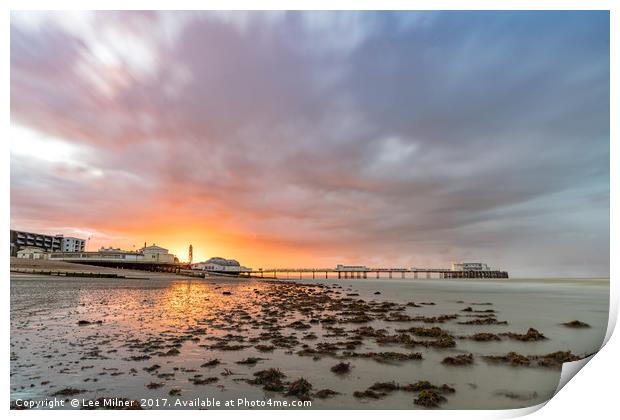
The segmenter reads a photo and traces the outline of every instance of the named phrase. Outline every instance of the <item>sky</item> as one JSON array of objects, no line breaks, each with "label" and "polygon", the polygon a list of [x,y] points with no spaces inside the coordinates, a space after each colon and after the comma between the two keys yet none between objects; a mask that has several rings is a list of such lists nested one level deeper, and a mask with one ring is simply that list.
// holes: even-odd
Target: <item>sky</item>
[{"label": "sky", "polygon": [[333,267],[337,264],[360,264],[376,267],[447,267],[453,261],[481,261],[510,272],[511,276],[609,276],[609,12],[478,12],[12,12],[11,17],[11,228],[89,238],[89,251],[106,245],[130,249],[157,242],[186,261],[189,244],[194,247],[194,262],[216,256],[235,258],[248,267]]}]

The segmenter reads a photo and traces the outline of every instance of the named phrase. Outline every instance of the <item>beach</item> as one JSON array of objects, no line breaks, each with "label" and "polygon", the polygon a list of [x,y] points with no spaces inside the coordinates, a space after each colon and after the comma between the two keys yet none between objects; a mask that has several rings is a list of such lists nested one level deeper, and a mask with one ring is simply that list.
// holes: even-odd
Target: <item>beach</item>
[{"label": "beach", "polygon": [[[295,279],[187,278],[161,273],[139,278],[74,278],[12,273],[11,278],[11,402],[47,398],[79,398],[84,404],[106,397],[146,402],[142,408],[224,408],[187,405],[194,401],[244,399],[248,401],[309,401],[311,409],[502,409],[531,406],[550,399],[556,389],[563,359],[576,360],[598,351],[604,337],[608,319],[609,279],[496,279]],[[588,325],[577,328],[565,325],[574,319]],[[505,356],[513,351],[526,359]],[[262,408],[242,405],[233,408]]]}]

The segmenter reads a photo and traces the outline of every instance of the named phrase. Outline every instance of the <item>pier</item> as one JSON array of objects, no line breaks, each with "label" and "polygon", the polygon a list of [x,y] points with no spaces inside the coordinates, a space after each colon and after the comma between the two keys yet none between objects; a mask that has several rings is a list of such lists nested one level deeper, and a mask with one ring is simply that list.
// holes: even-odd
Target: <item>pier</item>
[{"label": "pier", "polygon": [[313,279],[320,278],[328,279],[332,273],[332,278],[345,279],[349,279],[386,278],[390,279],[395,278],[428,278],[452,279],[469,278],[509,278],[508,272],[497,270],[454,270],[446,268],[372,268],[360,267],[355,269],[345,268],[275,268],[261,269],[247,272],[246,275],[264,278],[266,277],[278,279],[278,275],[288,278],[295,277],[302,278],[304,275]]},{"label": "pier", "polygon": [[[157,248],[155,253],[141,253],[116,250],[105,250],[97,252],[55,252],[48,255],[49,261],[60,261],[84,264],[110,268],[165,272],[203,277],[207,274],[265,278],[297,278],[352,279],[411,278],[415,279],[424,278],[428,279],[435,278],[442,279],[509,278],[508,272],[489,268],[488,264],[478,263],[454,263],[451,268],[385,267],[368,267],[361,265],[339,265],[334,268],[271,268],[254,270],[246,267],[234,266],[238,270],[228,270],[224,267],[214,263],[206,264],[204,268],[197,270],[189,263],[181,263],[176,260],[165,249],[154,246],[144,248]],[[160,249],[166,253],[159,252]]]}]

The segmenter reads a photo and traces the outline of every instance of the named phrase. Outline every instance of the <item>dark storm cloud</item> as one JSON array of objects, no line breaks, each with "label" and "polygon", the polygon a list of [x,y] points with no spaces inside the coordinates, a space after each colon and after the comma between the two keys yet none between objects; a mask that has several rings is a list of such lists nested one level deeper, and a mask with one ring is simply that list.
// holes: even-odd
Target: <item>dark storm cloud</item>
[{"label": "dark storm cloud", "polygon": [[44,218],[64,218],[62,208],[48,208],[45,191],[74,199],[75,222],[83,227],[115,224],[106,214],[135,217],[141,208],[156,206],[179,217],[224,221],[255,238],[294,247],[317,249],[317,258],[386,265],[443,265],[458,259],[483,260],[510,270],[514,274],[605,275],[609,268],[609,15],[604,12],[281,13],[106,13],[90,15],[85,26],[62,14],[28,19],[13,15],[11,31],[12,122],[89,149],[68,174],[57,161],[36,167],[29,162],[34,156],[15,154],[12,163],[12,218],[14,225]]}]

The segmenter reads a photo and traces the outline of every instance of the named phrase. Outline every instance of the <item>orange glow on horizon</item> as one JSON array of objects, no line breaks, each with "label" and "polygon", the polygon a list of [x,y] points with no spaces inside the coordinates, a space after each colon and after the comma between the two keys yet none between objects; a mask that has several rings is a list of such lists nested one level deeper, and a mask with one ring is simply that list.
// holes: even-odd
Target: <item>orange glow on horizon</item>
[{"label": "orange glow on horizon", "polygon": [[[93,236],[89,242],[88,251],[95,251],[102,247],[112,247],[130,250],[137,250],[146,245],[154,244],[166,248],[182,262],[188,262],[189,245],[193,245],[193,262],[200,262],[216,256],[236,259],[243,265],[256,269],[274,267],[312,266],[316,267],[331,266],[328,262],[320,262],[319,254],[304,246],[298,247],[269,238],[250,234],[242,234],[233,231],[225,232],[221,229],[210,229],[204,226],[190,224],[189,226],[144,227],[140,229],[133,229],[126,232],[113,232],[113,236],[121,239],[111,242],[107,239]],[[338,258],[338,262],[348,262]]]}]

